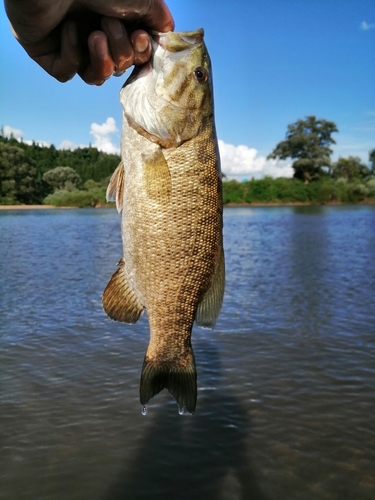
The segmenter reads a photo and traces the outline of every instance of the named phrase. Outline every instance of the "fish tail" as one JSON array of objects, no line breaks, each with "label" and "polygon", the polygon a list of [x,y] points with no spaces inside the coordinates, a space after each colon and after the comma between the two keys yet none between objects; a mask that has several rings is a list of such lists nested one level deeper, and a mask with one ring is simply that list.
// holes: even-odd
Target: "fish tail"
[{"label": "fish tail", "polygon": [[144,360],[141,377],[140,390],[140,401],[142,405],[146,405],[151,398],[166,388],[173,397],[180,408],[185,408],[191,415],[195,411],[197,396],[197,379],[194,355],[192,348],[190,347],[187,356],[184,356],[183,361],[170,360],[148,359],[147,352]]}]

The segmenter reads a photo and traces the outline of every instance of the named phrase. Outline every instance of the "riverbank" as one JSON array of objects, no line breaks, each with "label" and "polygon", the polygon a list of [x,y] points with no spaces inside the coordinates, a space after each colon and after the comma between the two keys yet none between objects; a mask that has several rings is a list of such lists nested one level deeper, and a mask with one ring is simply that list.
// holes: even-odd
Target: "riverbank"
[{"label": "riverbank", "polygon": [[[239,203],[228,203],[224,204],[224,207],[269,207],[292,206],[320,206],[327,205],[331,206],[350,205],[375,205],[375,199],[366,199],[364,200],[352,203],[348,203],[337,201],[332,201],[323,203],[305,202],[263,202],[245,203],[247,202]],[[0,210],[32,210],[55,209],[73,209],[78,207],[70,206],[63,206],[63,207],[51,205],[0,205]],[[97,209],[98,208],[115,208],[115,204],[111,205],[101,205],[99,204],[91,208]]]},{"label": "riverbank", "polygon": [[263,202],[245,203],[247,202],[239,203],[231,203],[231,202],[224,204],[224,207],[269,207],[292,206],[330,206],[353,205],[375,205],[375,199],[366,199],[356,202],[351,202],[331,201],[322,203],[312,202]]},{"label": "riverbank", "polygon": [[73,207],[58,207],[51,205],[0,205],[0,210],[27,210],[52,209],[61,208],[66,209],[75,208]]}]

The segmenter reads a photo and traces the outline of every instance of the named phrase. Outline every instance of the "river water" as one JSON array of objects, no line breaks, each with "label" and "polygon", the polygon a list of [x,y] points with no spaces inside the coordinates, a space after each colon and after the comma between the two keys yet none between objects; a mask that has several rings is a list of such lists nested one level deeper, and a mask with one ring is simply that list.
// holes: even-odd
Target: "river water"
[{"label": "river water", "polygon": [[179,416],[177,406],[165,390],[149,402],[147,416],[142,416],[138,396],[140,372],[149,337],[146,315],[136,325],[128,326],[110,321],[101,309],[101,294],[121,254],[120,220],[115,210],[16,210],[0,212],[0,500],[16,500],[225,499],[287,500],[296,499],[375,499],[375,207],[369,206],[226,208],[224,233],[228,283],[221,315],[213,331],[193,329],[193,341],[198,373],[198,401],[196,414]]}]

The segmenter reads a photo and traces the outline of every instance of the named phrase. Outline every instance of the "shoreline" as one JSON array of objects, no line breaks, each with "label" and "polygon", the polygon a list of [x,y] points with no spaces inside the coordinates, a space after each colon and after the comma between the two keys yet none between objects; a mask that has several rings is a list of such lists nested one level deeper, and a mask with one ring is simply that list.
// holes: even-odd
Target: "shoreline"
[{"label": "shoreline", "polygon": [[115,204],[111,205],[98,205],[91,207],[64,206],[44,205],[26,205],[0,205],[0,210],[42,210],[46,209],[53,210],[63,209],[64,210],[85,208],[94,208],[92,209],[101,208],[116,208]]},{"label": "shoreline", "polygon": [[241,203],[229,203],[222,205],[225,207],[271,207],[294,206],[339,206],[348,205],[352,206],[359,205],[375,205],[375,199],[366,199],[358,202],[346,202],[334,201],[322,203],[306,202],[284,202],[286,203],[278,202],[267,202]]},{"label": "shoreline", "polygon": [[[336,206],[349,205],[353,206],[358,205],[375,205],[375,199],[367,199],[362,201],[354,203],[346,203],[334,201],[320,204],[308,202],[288,202],[284,203],[278,202],[273,202],[235,203],[230,202],[222,206],[225,207],[232,208],[239,207],[272,207],[295,206]],[[76,209],[81,207],[67,206],[62,206],[60,207],[52,205],[0,205],[0,210],[42,210],[51,209],[55,210],[60,209],[66,210],[71,209]],[[115,208],[115,205],[112,206],[108,205],[98,205],[94,207],[82,207],[85,208],[91,208],[95,209],[100,208],[109,208],[107,209]]]},{"label": "shoreline", "polygon": [[50,209],[67,209],[76,208],[74,207],[58,207],[51,205],[0,205],[0,210],[29,210]]}]

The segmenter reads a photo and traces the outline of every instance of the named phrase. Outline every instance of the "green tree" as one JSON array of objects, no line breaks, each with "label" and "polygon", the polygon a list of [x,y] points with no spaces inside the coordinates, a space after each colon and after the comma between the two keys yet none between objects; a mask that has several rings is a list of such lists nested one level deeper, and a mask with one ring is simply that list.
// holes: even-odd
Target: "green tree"
[{"label": "green tree", "polygon": [[374,176],[375,174],[375,148],[369,152],[369,159],[371,166],[371,172]]},{"label": "green tree", "polygon": [[[99,151],[91,146],[87,148],[78,148],[74,150],[59,150],[52,145],[48,147],[40,145],[34,142],[30,144],[13,138],[6,138],[0,128],[0,146],[4,146],[8,154],[3,153],[0,178],[2,183],[0,194],[3,203],[41,203],[53,190],[63,186],[64,190],[82,186],[87,180],[91,179],[99,184],[101,189],[103,183],[107,184],[109,178],[118,165],[121,158],[117,155],[110,155]],[[43,179],[44,174],[62,165],[72,168],[76,173],[73,178],[64,179],[64,184],[54,184],[54,188]],[[26,165],[24,175],[18,175],[19,168],[22,163]],[[15,147],[15,150],[8,150],[9,147]],[[76,178],[77,173],[81,179]]]},{"label": "green tree", "polygon": [[59,166],[55,168],[48,171],[43,174],[43,180],[49,184],[53,187],[55,191],[64,189],[69,190],[75,189],[80,182],[81,178],[74,169],[70,167]]},{"label": "green tree", "polygon": [[40,187],[36,174],[35,162],[26,156],[23,149],[15,145],[5,142],[0,142],[0,203],[7,204],[20,203],[24,204],[41,203],[39,195]]},{"label": "green tree", "polygon": [[332,152],[330,145],[335,143],[331,136],[335,132],[339,132],[335,123],[322,119],[318,119],[314,116],[307,116],[304,120],[300,119],[296,122],[288,126],[285,140],[278,143],[274,150],[268,156],[268,158],[277,159],[285,159],[290,158],[295,159],[292,165],[294,172],[294,177],[304,181],[306,185],[311,181],[321,178],[325,174],[323,167],[330,169],[331,164],[330,159]]},{"label": "green tree", "polygon": [[344,178],[348,180],[352,180],[357,179],[359,180],[367,178],[371,173],[368,167],[362,163],[361,159],[358,157],[349,156],[348,158],[339,157],[338,161],[332,166],[332,176],[337,179],[338,178]]}]

